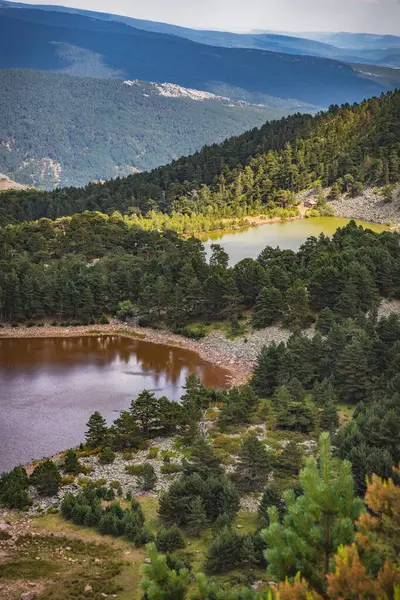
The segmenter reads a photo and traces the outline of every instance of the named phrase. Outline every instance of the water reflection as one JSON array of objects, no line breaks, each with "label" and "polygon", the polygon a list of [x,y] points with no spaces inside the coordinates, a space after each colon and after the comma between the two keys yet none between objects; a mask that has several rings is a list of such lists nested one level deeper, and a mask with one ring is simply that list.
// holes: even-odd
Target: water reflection
[{"label": "water reflection", "polygon": [[110,422],[116,417],[116,412],[127,408],[132,398],[145,388],[154,391],[157,396],[166,395],[172,399],[179,399],[187,375],[191,372],[196,372],[207,387],[226,387],[226,372],[203,361],[195,353],[182,349],[114,336],[100,336],[89,338],[18,339],[0,339],[0,471],[19,463],[51,454],[80,442],[83,438],[87,419],[94,410],[100,410]]}]

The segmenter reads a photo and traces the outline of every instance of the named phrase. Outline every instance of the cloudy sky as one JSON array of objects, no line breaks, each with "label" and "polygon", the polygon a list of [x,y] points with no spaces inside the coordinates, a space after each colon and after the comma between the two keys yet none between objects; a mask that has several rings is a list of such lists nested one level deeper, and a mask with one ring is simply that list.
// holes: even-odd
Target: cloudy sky
[{"label": "cloudy sky", "polygon": [[344,31],[400,34],[400,0],[144,0],[35,0],[29,3],[54,4],[126,15],[138,18],[166,22],[195,28],[237,31],[248,31],[254,29],[297,31]]}]

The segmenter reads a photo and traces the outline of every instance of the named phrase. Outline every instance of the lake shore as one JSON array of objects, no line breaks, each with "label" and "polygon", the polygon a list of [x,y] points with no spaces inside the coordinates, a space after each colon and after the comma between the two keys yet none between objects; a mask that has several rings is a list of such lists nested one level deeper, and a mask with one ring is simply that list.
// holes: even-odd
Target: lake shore
[{"label": "lake shore", "polygon": [[355,197],[351,197],[347,195],[331,201],[330,202],[335,211],[335,216],[367,221],[380,224],[386,225],[392,228],[396,228],[400,226],[400,195],[399,190],[395,193],[391,202],[385,201],[383,197],[371,188],[366,188],[361,195]]},{"label": "lake shore", "polygon": [[194,352],[203,360],[226,371],[229,388],[246,383],[251,378],[254,362],[243,357],[239,357],[229,350],[227,345],[221,346],[213,343],[212,335],[198,341],[189,339],[171,332],[133,326],[118,322],[112,322],[106,325],[93,325],[69,327],[52,326],[48,324],[42,327],[22,327],[14,328],[10,326],[6,326],[0,330],[0,339],[21,338],[59,338],[108,336],[113,335],[139,340],[151,343],[176,347]]}]

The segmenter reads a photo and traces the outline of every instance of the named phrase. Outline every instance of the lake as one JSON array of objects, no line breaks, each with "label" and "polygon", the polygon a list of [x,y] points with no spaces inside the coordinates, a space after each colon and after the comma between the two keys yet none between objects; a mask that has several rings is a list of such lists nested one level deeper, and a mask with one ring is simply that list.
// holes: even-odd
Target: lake
[{"label": "lake", "polygon": [[[311,236],[318,236],[321,232],[331,237],[338,228],[347,225],[350,220],[346,218],[334,217],[315,217],[313,218],[276,222],[249,228],[245,230],[226,233],[217,233],[209,235],[201,236],[209,259],[211,252],[211,245],[217,243],[221,245],[229,255],[230,259],[229,264],[233,265],[245,258],[257,258],[261,251],[267,246],[278,247],[297,251],[307,238]],[[355,221],[360,225],[378,232],[388,230],[387,226],[361,221]]]},{"label": "lake", "polygon": [[114,336],[95,337],[28,339],[0,339],[0,473],[5,470],[77,445],[84,440],[85,425],[90,415],[98,409],[111,424],[120,411],[128,408],[132,399],[144,389],[154,391],[157,396],[166,395],[169,399],[179,400],[187,374],[196,372],[207,387],[227,387],[227,372],[204,361],[195,353],[187,350]]}]

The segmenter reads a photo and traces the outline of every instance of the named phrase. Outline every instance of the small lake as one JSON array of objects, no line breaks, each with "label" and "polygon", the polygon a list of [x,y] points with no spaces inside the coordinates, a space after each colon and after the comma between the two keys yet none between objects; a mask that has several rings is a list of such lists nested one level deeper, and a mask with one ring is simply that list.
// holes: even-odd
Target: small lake
[{"label": "small lake", "polygon": [[[318,236],[322,233],[331,237],[339,227],[343,227],[349,223],[350,219],[337,217],[315,217],[313,218],[276,222],[249,228],[245,230],[226,233],[217,233],[201,237],[205,247],[208,259],[211,253],[211,245],[215,243],[220,244],[230,256],[229,264],[233,266],[244,258],[257,258],[261,251],[267,246],[278,247],[297,251],[309,236]],[[388,230],[387,226],[361,221],[355,221],[360,225],[378,232]]]},{"label": "small lake", "polygon": [[169,399],[178,400],[181,395],[186,376],[192,372],[197,373],[206,387],[227,387],[227,372],[202,360],[196,353],[182,349],[114,336],[94,337],[30,339],[0,339],[0,472],[76,445],[83,441],[88,418],[96,410],[100,411],[110,424],[117,417],[119,412],[128,408],[132,399],[144,389],[154,391],[157,396],[166,395]]}]

